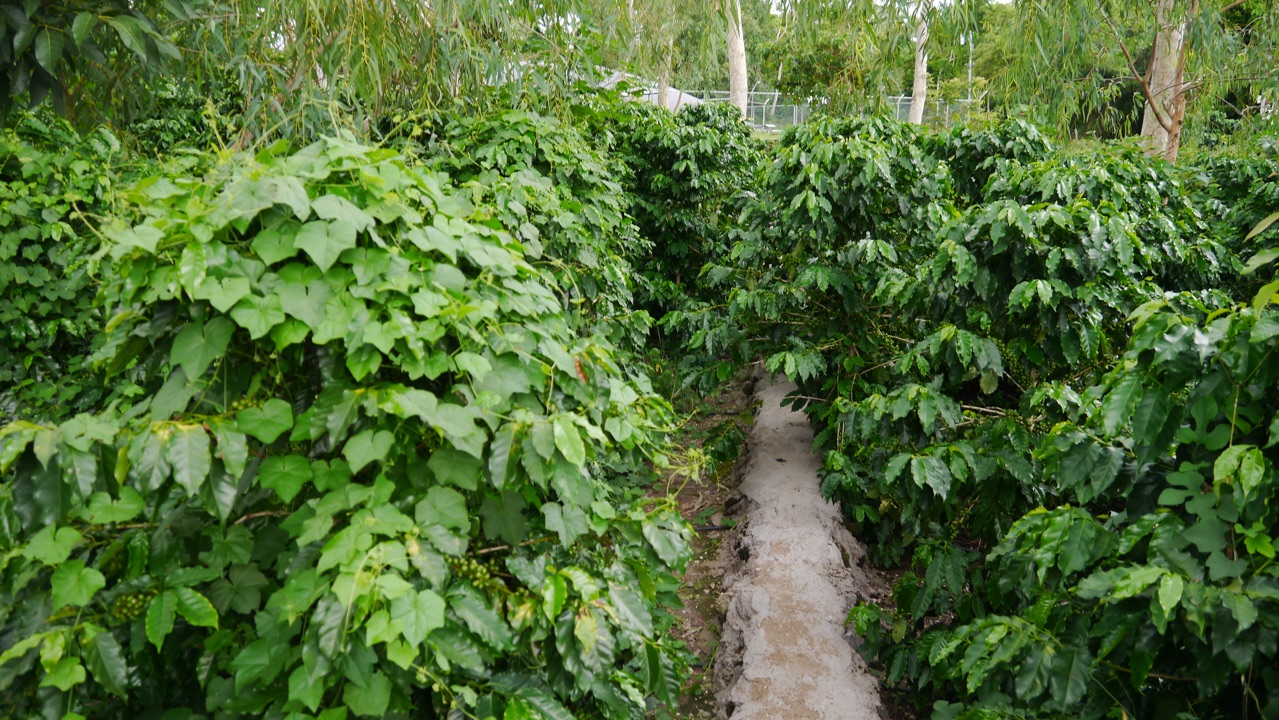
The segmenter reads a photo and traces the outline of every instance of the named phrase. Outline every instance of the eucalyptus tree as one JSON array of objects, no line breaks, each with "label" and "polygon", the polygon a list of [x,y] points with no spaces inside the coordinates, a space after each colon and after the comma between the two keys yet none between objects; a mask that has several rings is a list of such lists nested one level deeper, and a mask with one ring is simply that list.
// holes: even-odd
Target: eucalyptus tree
[{"label": "eucalyptus tree", "polygon": [[[692,89],[709,88],[726,88],[729,83],[729,71],[726,18],[722,6],[707,2],[689,2],[685,0],[676,2],[678,13],[678,29],[674,47],[672,82],[680,86]],[[742,38],[746,52],[747,76],[752,89],[761,87],[774,88],[773,77],[764,71],[763,49],[776,38],[780,17],[773,15],[771,0],[740,0]]]},{"label": "eucalyptus tree", "polygon": [[441,108],[458,100],[491,96],[490,89],[503,86],[507,97],[556,101],[595,71],[590,56],[598,43],[610,41],[617,17],[586,10],[589,0],[281,0],[71,0],[57,3],[1,3],[0,63],[14,99],[69,104],[92,115],[92,121],[129,119],[124,106],[148,95],[147,81],[158,73],[207,91],[212,83],[228,81],[239,102],[240,133],[225,140],[238,146],[281,133],[308,136],[342,126],[368,132],[397,114]]},{"label": "eucalyptus tree", "polygon": [[1207,109],[1231,95],[1250,103],[1279,89],[1279,4],[1264,0],[1064,0],[1050,3],[1018,0],[1016,26],[1008,36],[1008,68],[999,80],[1013,99],[1035,102],[1062,128],[1088,114],[1102,115],[1113,128],[1129,120],[1114,112],[1114,100],[1135,85],[1145,103],[1141,129],[1151,151],[1175,162],[1188,114]]},{"label": "eucalyptus tree", "polygon": [[747,56],[743,26],[741,0],[721,0],[725,16],[727,55],[729,70],[729,81],[730,103],[739,108],[745,115],[748,105],[748,79]]},{"label": "eucalyptus tree", "polygon": [[836,110],[879,105],[884,94],[899,94],[908,78],[912,78],[912,122],[921,122],[928,87],[928,55],[941,41],[950,42],[974,35],[974,8],[986,4],[981,0],[786,0],[779,5],[785,19],[782,33],[770,52],[780,85],[794,91],[802,91]]},{"label": "eucalyptus tree", "polygon": [[780,4],[780,20],[777,35],[764,50],[765,70],[779,90],[800,99],[806,99],[817,105],[837,112],[874,103],[880,89],[895,83],[901,71],[894,62],[883,62],[883,58],[891,53],[878,29],[883,23],[883,10],[876,4],[859,0],[786,0]]},{"label": "eucalyptus tree", "polygon": [[0,122],[7,118],[13,105],[24,102],[32,106],[48,102],[61,112],[92,116],[136,104],[138,97],[134,87],[154,70],[180,58],[178,49],[163,30],[162,22],[190,18],[195,11],[191,2],[177,0],[161,3],[154,0],[66,0],[62,2],[0,2],[0,81],[9,92],[0,94]]},{"label": "eucalyptus tree", "polygon": [[688,8],[676,0],[627,0],[621,4],[614,0],[600,0],[581,8],[585,22],[581,34],[592,37],[596,50],[596,56],[600,65],[613,71],[624,70],[638,75],[657,86],[659,105],[666,106],[668,91],[676,62],[676,42],[683,28],[690,23]]},{"label": "eucalyptus tree", "polygon": [[342,2],[299,0],[265,3],[254,0],[217,0],[216,14],[192,30],[190,46],[192,61],[206,71],[219,67],[231,67],[243,96],[247,132],[240,142],[277,127],[308,131],[345,124],[365,129],[403,111],[439,109],[461,98],[478,98],[494,87],[508,88],[512,98],[531,93],[554,100],[594,71],[588,56],[592,38],[609,36],[604,26],[612,19],[591,14],[595,26],[583,27],[583,3],[576,0],[346,0]]},{"label": "eucalyptus tree", "polygon": [[915,28],[912,97],[908,118],[909,123],[922,124],[926,102],[928,83],[928,43],[930,35],[930,16],[933,10],[933,0],[922,0],[915,4],[914,12]]}]

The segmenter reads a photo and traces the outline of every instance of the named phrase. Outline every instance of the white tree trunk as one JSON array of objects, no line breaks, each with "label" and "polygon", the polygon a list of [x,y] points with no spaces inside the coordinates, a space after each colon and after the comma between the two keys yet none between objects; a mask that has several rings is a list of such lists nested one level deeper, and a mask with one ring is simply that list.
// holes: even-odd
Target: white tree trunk
[{"label": "white tree trunk", "polygon": [[926,101],[928,81],[928,55],[927,44],[929,36],[929,27],[927,15],[928,6],[926,5],[919,8],[920,15],[916,31],[915,46],[915,58],[913,78],[912,97],[908,118],[908,122],[922,125]]},{"label": "white tree trunk", "polygon": [[658,90],[657,99],[660,107],[676,112],[679,108],[677,103],[670,102],[670,79],[673,62],[673,47],[674,39],[672,38],[667,45],[661,65],[661,70],[658,82]]},{"label": "white tree trunk", "polygon": [[748,105],[748,88],[747,59],[744,41],[740,0],[725,0],[727,27],[727,50],[729,69],[729,81],[730,103],[739,108],[746,116]]},{"label": "white tree trunk", "polygon": [[1174,23],[1172,15],[1175,0],[1158,0],[1156,11],[1157,28],[1153,55],[1148,75],[1148,86],[1153,102],[1148,98],[1144,112],[1141,132],[1152,155],[1162,155],[1174,162],[1178,152],[1185,101],[1184,81],[1185,26]]}]

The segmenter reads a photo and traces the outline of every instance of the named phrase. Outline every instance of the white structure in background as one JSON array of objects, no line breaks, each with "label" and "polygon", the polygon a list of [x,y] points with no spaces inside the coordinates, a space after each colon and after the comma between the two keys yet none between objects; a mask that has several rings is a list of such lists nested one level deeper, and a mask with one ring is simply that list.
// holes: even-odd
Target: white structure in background
[{"label": "white structure in background", "polygon": [[[703,101],[695,96],[672,87],[668,87],[666,95],[666,109],[677,113],[682,107],[700,105]],[[661,105],[658,88],[650,88],[632,96],[638,101]]]},{"label": "white structure in background", "polygon": [[[620,71],[615,71],[608,74],[604,80],[599,83],[599,87],[608,88],[615,88],[620,84],[625,83],[628,87],[626,96],[636,101],[660,105],[660,89],[652,83],[636,75]],[[702,100],[690,94],[673,87],[667,87],[666,94],[666,109],[676,113],[683,107],[702,104]]]}]

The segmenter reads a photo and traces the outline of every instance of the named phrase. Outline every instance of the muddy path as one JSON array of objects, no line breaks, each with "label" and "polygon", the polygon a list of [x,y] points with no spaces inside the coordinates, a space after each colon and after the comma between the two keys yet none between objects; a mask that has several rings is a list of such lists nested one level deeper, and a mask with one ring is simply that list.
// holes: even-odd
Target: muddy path
[{"label": "muddy path", "polygon": [[860,598],[882,594],[872,573],[863,568],[864,550],[844,527],[839,509],[820,497],[817,476],[821,464],[812,449],[813,434],[806,417],[779,404],[793,385],[760,380],[755,393],[761,404],[739,468],[741,500],[729,505],[738,525],[719,545],[719,563],[725,574],[718,606],[724,613],[719,646],[712,667],[718,718],[737,720],[786,718],[799,719],[879,720],[883,717],[877,683],[854,648],[856,639],[843,625],[848,609]]}]

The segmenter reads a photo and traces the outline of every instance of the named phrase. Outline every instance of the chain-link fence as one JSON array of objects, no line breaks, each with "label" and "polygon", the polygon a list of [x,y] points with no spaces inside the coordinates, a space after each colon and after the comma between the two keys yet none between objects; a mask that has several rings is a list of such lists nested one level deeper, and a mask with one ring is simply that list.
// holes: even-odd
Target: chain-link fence
[{"label": "chain-link fence", "polygon": [[[785,102],[779,92],[750,92],[748,96],[746,119],[751,127],[764,132],[774,132],[806,121],[811,115],[810,105]],[[932,98],[926,102],[923,122],[928,125],[947,127],[970,120],[974,115],[986,110],[984,93],[982,97],[944,102]],[[908,119],[912,96],[888,96],[884,100],[897,119],[904,122]],[[729,102],[730,92],[721,90],[704,90],[691,95],[708,102]]]},{"label": "chain-link fence", "polygon": [[[748,105],[746,115],[747,123],[754,129],[766,132],[774,132],[806,121],[812,112],[807,104],[799,104],[784,102],[780,92],[749,92],[748,97]],[[705,90],[693,94],[706,102],[729,102],[730,95],[729,91],[711,90]]]},{"label": "chain-link fence", "polygon": [[[984,109],[984,94],[982,97],[944,102],[934,99],[926,100],[925,105],[923,123],[929,125],[948,127],[954,124],[965,122]],[[912,96],[889,96],[884,99],[897,119],[904,122],[908,120]]]}]

